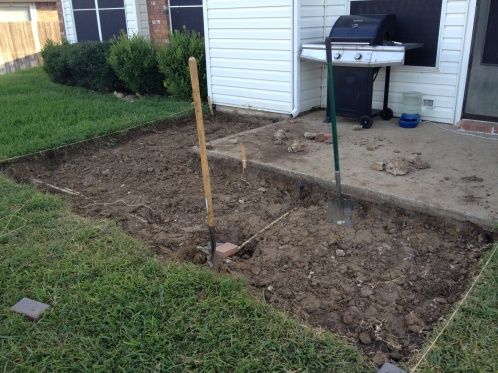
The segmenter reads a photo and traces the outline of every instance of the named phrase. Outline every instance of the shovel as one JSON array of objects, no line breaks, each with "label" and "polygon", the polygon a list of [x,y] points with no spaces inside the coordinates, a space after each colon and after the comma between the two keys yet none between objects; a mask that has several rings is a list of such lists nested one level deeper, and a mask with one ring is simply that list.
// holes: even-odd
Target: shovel
[{"label": "shovel", "polygon": [[191,79],[195,112],[197,130],[199,143],[199,150],[201,162],[201,167],[205,199],[207,213],[207,217],[209,240],[208,247],[211,249],[208,257],[208,264],[212,266],[214,259],[216,248],[214,216],[209,169],[206,146],[205,133],[199,84],[197,62],[194,57],[189,57],[189,67]]},{"label": "shovel", "polygon": [[329,103],[328,108],[328,115],[331,122],[333,149],[336,187],[336,198],[328,200],[327,218],[330,223],[350,227],[352,226],[353,201],[342,197],[341,188],[341,181],[338,142],[336,117],[334,85],[332,59],[331,42],[330,38],[326,38],[326,54],[327,62],[328,84],[328,99]]}]

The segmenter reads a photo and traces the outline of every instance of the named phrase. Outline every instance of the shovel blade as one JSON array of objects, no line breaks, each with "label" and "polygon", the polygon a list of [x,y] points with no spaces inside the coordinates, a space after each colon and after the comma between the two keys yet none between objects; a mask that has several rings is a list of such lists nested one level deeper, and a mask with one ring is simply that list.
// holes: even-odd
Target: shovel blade
[{"label": "shovel blade", "polygon": [[352,201],[348,199],[341,198],[337,199],[328,199],[327,217],[328,221],[332,224],[349,227],[353,226],[352,221],[352,215],[354,206]]}]

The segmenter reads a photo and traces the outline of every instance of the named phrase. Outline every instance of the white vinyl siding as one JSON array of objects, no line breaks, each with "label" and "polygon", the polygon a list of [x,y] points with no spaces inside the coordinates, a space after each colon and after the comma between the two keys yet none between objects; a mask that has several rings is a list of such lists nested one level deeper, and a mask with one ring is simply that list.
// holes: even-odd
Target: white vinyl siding
[{"label": "white vinyl siding", "polygon": [[217,105],[275,112],[289,114],[293,109],[293,36],[292,31],[293,13],[292,0],[205,0],[204,6],[205,16],[205,26],[209,89],[212,101]]},{"label": "white vinyl siding", "polygon": [[[433,68],[427,67],[403,66],[392,68],[390,90],[389,105],[397,116],[401,114],[401,107],[402,93],[408,91],[420,91],[426,99],[434,99],[434,108],[423,107],[422,114],[424,119],[450,123],[454,122],[457,105],[456,99],[463,55],[464,41],[469,3],[465,0],[443,0],[437,65]],[[322,42],[339,15],[349,14],[349,0],[301,0],[301,33],[302,43],[311,42]],[[317,106],[321,100],[322,107],[326,106],[326,79],[323,68],[317,65],[313,66],[306,62],[301,62],[301,111]],[[376,109],[382,107],[384,80],[384,69],[382,69],[374,85],[373,105]],[[317,82],[319,73],[322,77],[323,86],[313,89],[313,85]],[[320,35],[320,27],[316,26],[321,19],[325,25],[324,34]]]}]

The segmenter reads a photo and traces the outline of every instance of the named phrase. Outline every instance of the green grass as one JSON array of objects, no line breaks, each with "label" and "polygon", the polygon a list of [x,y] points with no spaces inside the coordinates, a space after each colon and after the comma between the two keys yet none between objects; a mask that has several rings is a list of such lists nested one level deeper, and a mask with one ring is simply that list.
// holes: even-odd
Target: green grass
[{"label": "green grass", "polygon": [[[143,245],[129,237],[109,221],[94,221],[74,216],[60,198],[36,192],[32,187],[18,185],[0,174],[0,371],[10,372],[71,371],[135,371],[139,372],[154,371],[172,372],[191,371],[218,372],[302,371],[317,372],[327,371],[348,372],[365,371],[361,357],[356,349],[343,343],[327,332],[319,334],[289,319],[269,306],[252,297],[243,281],[215,274],[208,270],[189,265],[158,263]],[[25,296],[51,304],[50,308],[38,322],[32,322],[9,310],[10,306]]]},{"label": "green grass", "polygon": [[[435,345],[434,349],[429,352],[425,361],[420,366],[420,371],[427,372],[498,372],[498,253],[495,253],[479,281],[462,307]],[[415,364],[420,356],[416,356],[412,360],[411,367]],[[434,332],[433,339],[439,331],[441,327]],[[482,264],[489,258],[489,252]]]},{"label": "green grass", "polygon": [[79,88],[60,85],[51,82],[40,67],[0,76],[0,160],[89,138],[156,120],[189,108],[190,103],[163,97],[148,97],[129,102],[116,98],[112,95],[92,92]]}]

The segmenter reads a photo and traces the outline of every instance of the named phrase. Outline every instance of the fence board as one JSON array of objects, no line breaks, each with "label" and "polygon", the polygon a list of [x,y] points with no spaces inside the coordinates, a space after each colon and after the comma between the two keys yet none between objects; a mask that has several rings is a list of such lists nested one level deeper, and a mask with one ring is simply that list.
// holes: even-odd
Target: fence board
[{"label": "fence board", "polygon": [[58,21],[46,21],[42,22],[38,22],[38,32],[39,36],[40,44],[42,48],[46,43],[49,39],[55,42],[61,42],[60,28]]},{"label": "fence board", "polygon": [[[35,36],[33,33],[31,22],[0,22],[0,74],[26,67],[35,66],[41,63],[39,55],[40,50],[36,48]],[[39,44],[42,48],[49,39],[57,42],[61,41],[59,24],[57,20],[54,21],[39,21],[36,26],[38,32]]]}]

